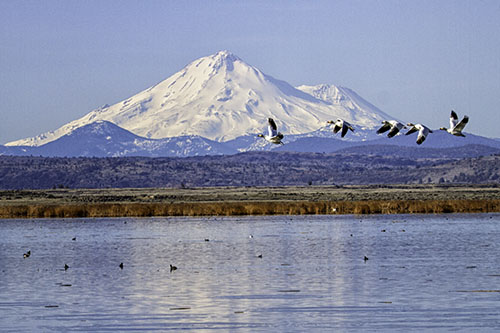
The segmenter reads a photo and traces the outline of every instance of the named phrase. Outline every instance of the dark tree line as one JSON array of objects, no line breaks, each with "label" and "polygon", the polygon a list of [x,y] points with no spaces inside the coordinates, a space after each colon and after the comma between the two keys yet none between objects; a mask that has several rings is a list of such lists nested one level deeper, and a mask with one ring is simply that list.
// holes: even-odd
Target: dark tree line
[{"label": "dark tree line", "polygon": [[371,153],[354,151],[330,154],[278,152],[250,152],[227,156],[213,156],[178,158],[157,158],[135,157],[103,158],[56,158],[0,156],[0,189],[32,189],[62,187],[72,188],[141,187],[187,187],[210,186],[272,186],[307,185],[383,184],[456,183],[500,183],[500,155],[468,158],[452,158],[446,154],[437,155],[434,150],[430,156],[411,157],[407,154],[385,156]]}]

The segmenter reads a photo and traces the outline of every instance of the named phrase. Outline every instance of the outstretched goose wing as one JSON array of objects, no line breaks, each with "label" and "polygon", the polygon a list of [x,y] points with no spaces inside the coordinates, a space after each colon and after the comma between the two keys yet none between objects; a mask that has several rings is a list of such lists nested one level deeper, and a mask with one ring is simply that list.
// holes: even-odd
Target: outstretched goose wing
[{"label": "outstretched goose wing", "polygon": [[429,133],[433,133],[434,132],[425,126],[421,124],[419,132],[417,139],[417,144],[422,144],[425,140],[427,136]]},{"label": "outstretched goose wing", "polygon": [[425,141],[426,137],[427,136],[423,134],[422,131],[420,131],[418,136],[417,139],[416,143],[420,145],[421,144]]},{"label": "outstretched goose wing", "polygon": [[454,130],[457,131],[461,132],[464,128],[467,123],[468,123],[469,119],[469,117],[468,116],[464,116],[464,118],[455,126]]},{"label": "outstretched goose wing", "polygon": [[405,135],[409,135],[418,131],[418,129],[414,126],[412,126],[406,133]]},{"label": "outstretched goose wing", "polygon": [[454,129],[456,126],[458,122],[458,117],[454,110],[451,111],[450,122],[450,130]]},{"label": "outstretched goose wing", "polygon": [[268,124],[269,136],[272,137],[276,136],[277,132],[277,128],[276,124],[272,118],[269,118],[268,120],[269,126]]},{"label": "outstretched goose wing", "polygon": [[346,125],[345,121],[342,127],[342,130],[341,137],[344,137],[348,131],[349,128],[347,124]]},{"label": "outstretched goose wing", "polygon": [[389,123],[388,122],[384,122],[384,125],[377,130],[377,134],[380,134],[385,132],[389,130],[390,128],[391,130],[392,125]]},{"label": "outstretched goose wing", "polygon": [[392,127],[387,136],[390,138],[394,137],[397,133],[398,134],[400,129],[396,126],[395,126],[393,127]]}]

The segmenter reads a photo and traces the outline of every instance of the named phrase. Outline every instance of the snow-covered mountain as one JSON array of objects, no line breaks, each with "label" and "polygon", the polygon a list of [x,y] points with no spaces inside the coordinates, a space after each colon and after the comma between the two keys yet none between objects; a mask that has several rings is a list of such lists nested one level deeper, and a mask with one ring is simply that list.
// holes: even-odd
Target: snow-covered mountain
[{"label": "snow-covered mountain", "polygon": [[[167,79],[123,101],[110,106],[106,105],[53,131],[31,138],[15,141],[0,147],[0,155],[85,156],[186,156],[228,154],[253,150],[270,150],[330,152],[361,145],[383,145],[417,147],[414,136],[401,135],[391,139],[375,133],[382,120],[395,118],[388,115],[348,88],[324,84],[313,86],[304,85],[296,87],[267,75],[227,51],[221,51],[216,54],[198,59]],[[458,138],[441,131],[434,131],[420,148],[454,147],[468,145],[482,145],[496,148],[500,146],[500,141],[467,134],[467,138]],[[285,134],[284,146],[271,145],[256,135],[267,130],[267,117],[275,118],[281,132]],[[342,118],[354,125],[355,131],[341,139],[339,134],[332,134],[332,128],[325,121]]]},{"label": "snow-covered mountain", "polygon": [[[71,122],[53,131],[35,137],[9,142],[7,146],[39,146],[70,134],[77,128],[99,121],[108,121],[139,136],[152,139],[170,138],[190,135],[194,135],[221,142],[232,140],[244,135],[254,135],[266,130],[268,117],[275,118],[280,130],[285,136],[312,132],[325,127],[327,120],[334,120],[339,117],[361,128],[372,129],[380,124],[381,120],[391,118],[349,89],[330,85],[294,87],[287,83],[269,76],[227,51],[221,51],[215,54],[195,60],[180,71],[159,83],[123,101],[110,106],[106,105],[90,112],[81,118]],[[366,139],[361,130],[351,138]]]}]

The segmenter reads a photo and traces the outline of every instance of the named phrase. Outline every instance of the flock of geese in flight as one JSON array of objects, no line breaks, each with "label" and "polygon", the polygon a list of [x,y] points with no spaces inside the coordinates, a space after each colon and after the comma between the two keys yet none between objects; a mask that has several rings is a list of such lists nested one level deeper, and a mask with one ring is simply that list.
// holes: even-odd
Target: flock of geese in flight
[{"label": "flock of geese in flight", "polygon": [[[387,137],[391,138],[397,135],[403,129],[409,129],[404,135],[409,135],[418,131],[416,143],[420,145],[424,142],[428,134],[434,132],[426,126],[419,123],[415,124],[411,123],[404,124],[395,120],[384,120],[381,127],[377,130],[377,134],[388,132]],[[440,130],[444,130],[449,133],[456,136],[465,136],[462,132],[469,119],[468,115],[464,117],[459,123],[457,113],[452,109],[450,119],[450,128],[441,127]],[[285,137],[281,132],[278,132],[276,123],[272,118],[268,118],[268,134],[259,134],[258,136],[263,138],[270,143],[283,145],[282,139]],[[354,127],[346,121],[342,119],[338,119],[335,121],[328,121],[327,124],[333,124],[333,131],[336,135],[340,130],[342,139],[349,131],[354,132]]]}]

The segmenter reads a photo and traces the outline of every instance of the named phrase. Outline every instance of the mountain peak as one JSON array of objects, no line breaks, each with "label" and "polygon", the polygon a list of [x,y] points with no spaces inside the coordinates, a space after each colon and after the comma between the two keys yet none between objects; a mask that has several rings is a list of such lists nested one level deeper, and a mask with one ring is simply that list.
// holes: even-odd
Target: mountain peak
[{"label": "mountain peak", "polygon": [[210,57],[214,59],[219,59],[229,61],[236,61],[241,60],[240,58],[231,52],[227,50],[223,50],[219,51]]},{"label": "mountain peak", "polygon": [[230,72],[234,70],[234,66],[236,62],[248,66],[247,64],[242,61],[239,57],[229,51],[225,50],[222,50],[214,54],[197,60],[193,62],[196,67],[205,65],[209,68],[216,72],[218,72],[223,69],[224,69]]}]

